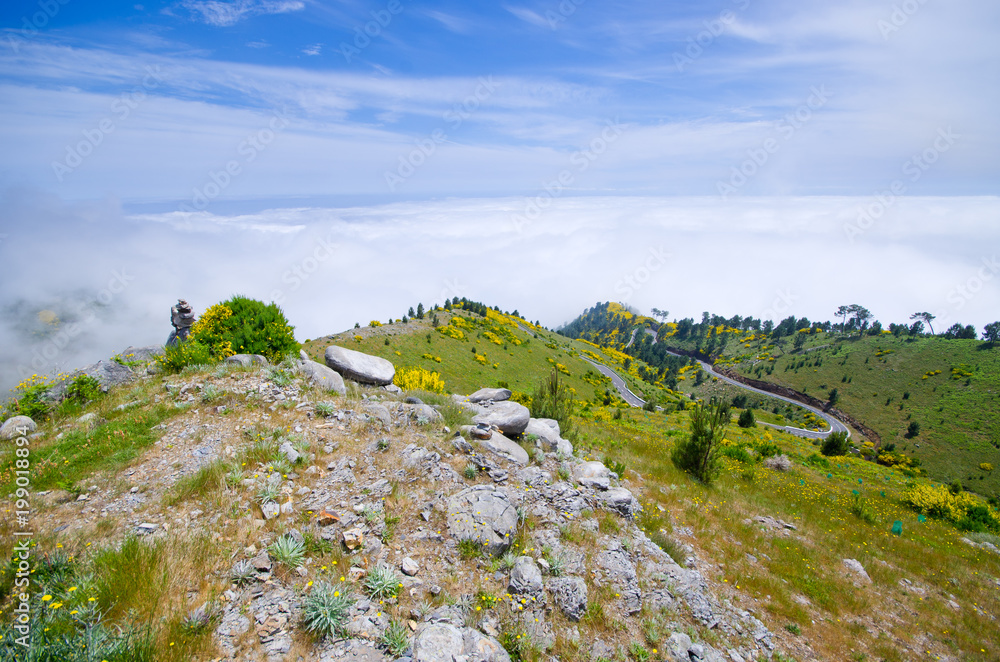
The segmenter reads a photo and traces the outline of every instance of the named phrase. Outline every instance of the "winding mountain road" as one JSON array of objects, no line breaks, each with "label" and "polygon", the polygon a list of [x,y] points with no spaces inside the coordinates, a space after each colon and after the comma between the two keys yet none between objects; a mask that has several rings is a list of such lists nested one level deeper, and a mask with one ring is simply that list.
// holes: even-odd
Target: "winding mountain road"
[{"label": "winding mountain road", "polygon": [[[823,439],[833,432],[845,432],[849,438],[852,432],[845,424],[831,415],[821,410],[787,397],[771,393],[739,382],[716,372],[710,364],[697,359],[699,366],[711,376],[743,389],[757,394],[784,401],[807,410],[824,420],[830,428],[824,431],[816,431],[758,421],[760,424],[790,433],[797,436],[813,439]],[[579,357],[592,364],[603,374],[609,377],[621,396],[631,407],[642,407],[646,402],[629,389],[623,378],[610,368],[585,357]],[[631,346],[639,329],[635,328],[626,349]],[[648,329],[643,330],[648,334],[653,335],[655,343],[655,333]],[[673,352],[667,351],[670,355],[683,356]]]},{"label": "winding mountain road", "polygon": [[[823,439],[833,432],[845,432],[849,438],[852,432],[846,425],[828,413],[793,399],[752,387],[732,379],[716,372],[710,364],[697,359],[699,366],[711,376],[748,391],[787,402],[807,410],[820,417],[829,425],[830,429],[823,431],[815,431],[789,426],[783,426],[762,421],[758,421],[759,423],[803,437],[815,439]],[[667,351],[667,353],[677,356],[683,356],[673,352]]]},{"label": "winding mountain road", "polygon": [[592,364],[603,374],[609,377],[623,399],[630,405],[634,407],[642,407],[646,402],[630,390],[624,380],[613,370],[603,365],[585,357],[580,356],[582,359]]}]

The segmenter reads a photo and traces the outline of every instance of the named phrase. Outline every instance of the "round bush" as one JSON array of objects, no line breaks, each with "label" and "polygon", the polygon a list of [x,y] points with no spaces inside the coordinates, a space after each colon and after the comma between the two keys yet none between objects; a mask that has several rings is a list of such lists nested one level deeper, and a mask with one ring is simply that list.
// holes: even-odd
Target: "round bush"
[{"label": "round bush", "polygon": [[237,294],[229,300],[210,307],[199,319],[193,327],[189,339],[207,347],[213,358],[219,360],[235,354],[261,354],[273,363],[279,363],[287,354],[299,352],[300,344],[294,340],[293,327],[289,324],[279,306],[273,303],[268,304]]}]

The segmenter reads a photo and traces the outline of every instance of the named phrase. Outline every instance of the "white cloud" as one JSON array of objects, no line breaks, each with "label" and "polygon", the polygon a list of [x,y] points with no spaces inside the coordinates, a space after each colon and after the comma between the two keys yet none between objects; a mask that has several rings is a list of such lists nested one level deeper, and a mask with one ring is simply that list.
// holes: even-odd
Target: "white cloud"
[{"label": "white cloud", "polygon": [[[943,319],[981,326],[995,320],[1000,304],[1000,273],[996,273],[958,306],[955,294],[1000,247],[999,198],[905,198],[851,244],[843,230],[868,198],[746,198],[723,203],[716,198],[613,197],[557,197],[536,220],[516,231],[511,215],[523,209],[524,198],[458,199],[339,208],[299,207],[238,214],[123,214],[114,203],[79,205],[26,193],[8,194],[0,207],[0,227],[8,236],[0,245],[0,255],[9,275],[0,286],[0,385],[17,383],[17,366],[45,346],[30,337],[31,318],[41,309],[69,310],[72,302],[98,296],[117,272],[129,277],[129,286],[55,356],[63,370],[105,357],[129,344],[162,343],[169,332],[168,307],[181,296],[201,310],[238,292],[266,300],[277,297],[302,339],[348,329],[355,323],[400,316],[409,306],[464,295],[558,326],[598,301],[624,300],[643,310],[667,307],[673,315],[698,317],[704,309],[726,315],[790,315],[829,320],[838,305],[857,302],[870,308],[883,323],[905,321],[914,310],[928,310]],[[652,250],[670,254],[662,268],[644,270]]]},{"label": "white cloud", "polygon": [[317,56],[321,54],[322,50],[322,44],[313,44],[315,45],[308,46],[302,50],[303,53],[310,56]]},{"label": "white cloud", "polygon": [[232,0],[228,2],[220,0],[187,0],[181,4],[204,23],[218,27],[225,27],[254,16],[286,13],[303,10],[305,6],[304,2],[293,0]]}]

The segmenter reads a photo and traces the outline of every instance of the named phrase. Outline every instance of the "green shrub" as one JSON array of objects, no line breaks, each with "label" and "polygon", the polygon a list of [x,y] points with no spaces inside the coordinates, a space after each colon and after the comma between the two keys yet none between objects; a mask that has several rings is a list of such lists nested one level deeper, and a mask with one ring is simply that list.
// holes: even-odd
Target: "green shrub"
[{"label": "green shrub", "polygon": [[210,307],[193,326],[189,339],[208,347],[213,359],[220,360],[234,354],[259,354],[264,356],[272,363],[279,363],[285,355],[299,352],[300,346],[294,339],[293,330],[279,307],[273,303],[268,304],[237,294],[227,301]]},{"label": "green shrub", "polygon": [[363,581],[363,585],[373,599],[377,599],[392,598],[396,597],[401,587],[399,577],[392,568],[384,565],[379,565],[371,568],[366,574]]},{"label": "green shrub", "polygon": [[739,427],[744,428],[752,428],[756,427],[756,423],[752,408],[747,408],[742,411],[739,417],[738,422]]},{"label": "green shrub", "polygon": [[268,549],[269,553],[278,562],[290,569],[295,569],[303,565],[305,554],[305,544],[288,535],[284,535],[270,545]]},{"label": "green shrub", "polygon": [[353,601],[348,595],[326,582],[319,582],[314,586],[312,591],[303,599],[303,617],[307,631],[320,637],[335,636],[342,636],[346,634],[347,620]]},{"label": "green shrub", "polygon": [[189,338],[187,340],[171,346],[167,346],[163,355],[159,356],[156,360],[163,370],[170,373],[176,373],[191,365],[200,365],[212,363],[212,356],[209,348],[196,340]]},{"label": "green shrub", "polygon": [[379,638],[379,645],[394,658],[398,658],[402,657],[409,647],[409,639],[406,626],[393,619],[383,632]]},{"label": "green shrub", "polygon": [[66,390],[65,395],[65,399],[70,402],[82,405],[95,400],[103,394],[101,388],[100,382],[94,377],[87,375],[79,375],[71,381]]},{"label": "green shrub", "polygon": [[37,422],[47,416],[51,409],[51,402],[45,398],[52,385],[42,377],[34,376],[20,383],[12,399],[7,402],[4,408],[4,418],[19,415],[28,416]]},{"label": "green shrub", "polygon": [[838,456],[845,455],[848,450],[847,432],[832,432],[825,439],[821,447],[821,453],[826,456]]},{"label": "green shrub", "polygon": [[690,436],[677,444],[671,455],[672,462],[680,469],[690,473],[703,483],[710,483],[719,472],[718,451],[730,419],[728,403],[713,398],[707,407],[700,401],[692,412],[690,420]]}]

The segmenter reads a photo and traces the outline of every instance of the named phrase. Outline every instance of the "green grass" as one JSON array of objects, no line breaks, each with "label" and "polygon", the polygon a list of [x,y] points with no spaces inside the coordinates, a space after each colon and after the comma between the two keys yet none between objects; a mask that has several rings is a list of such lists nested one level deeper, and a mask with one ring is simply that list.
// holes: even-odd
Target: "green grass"
[{"label": "green grass", "polygon": [[[59,481],[70,485],[100,470],[116,470],[126,465],[157,440],[161,433],[153,427],[178,413],[171,404],[156,404],[120,412],[111,411],[104,414],[108,421],[92,430],[73,429],[66,432],[61,439],[48,438],[31,448],[32,488],[37,489],[54,488]],[[12,491],[15,478],[14,447],[8,444],[0,454],[0,490]]]},{"label": "green grass", "polygon": [[[593,399],[596,387],[583,379],[584,374],[594,368],[577,356],[584,345],[541,329],[536,339],[520,328],[510,331],[522,344],[497,345],[484,336],[478,336],[497,324],[466,332],[466,337],[462,340],[447,337],[434,329],[427,318],[373,328],[353,329],[305,343],[304,348],[315,361],[323,362],[325,349],[332,344],[378,356],[391,361],[397,367],[420,367],[439,373],[444,381],[446,390],[453,393],[469,394],[483,387],[506,383],[510,389],[531,395],[540,378],[552,370],[556,363],[564,365],[571,374],[561,376],[576,392],[576,399]],[[451,319],[452,313],[439,310],[438,314],[442,327]],[[486,357],[486,364],[475,361],[473,348],[478,355]],[[354,340],[355,334],[363,336],[359,343]],[[469,317],[471,313],[454,313]],[[424,354],[442,359],[425,358]]]},{"label": "green grass", "polygon": [[[982,494],[1000,494],[1000,472],[983,471],[978,466],[984,461],[1000,467],[1000,348],[991,348],[979,341],[924,337],[911,340],[889,336],[845,338],[834,334],[817,334],[802,349],[829,345],[814,351],[778,356],[771,375],[746,361],[734,366],[739,372],[824,399],[834,387],[841,398],[837,406],[872,428],[881,435],[883,444],[895,443],[896,449],[920,460],[930,476],[947,483],[959,478],[967,488]],[[920,424],[920,433],[913,439],[904,438],[910,421]],[[972,376],[952,379],[952,368],[967,366]],[[753,352],[759,347],[755,341],[748,350],[739,345],[739,352]],[[938,375],[922,376],[940,370]]]}]

